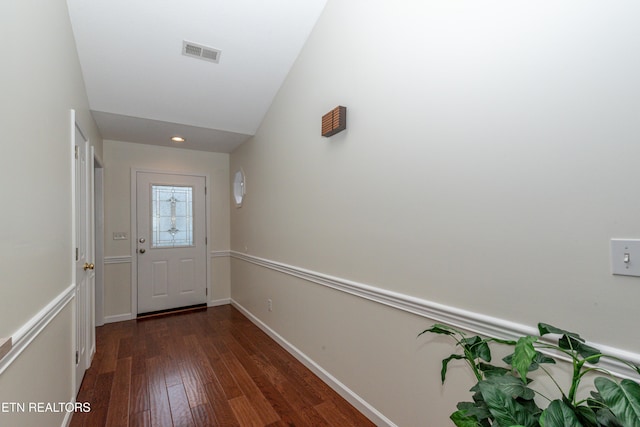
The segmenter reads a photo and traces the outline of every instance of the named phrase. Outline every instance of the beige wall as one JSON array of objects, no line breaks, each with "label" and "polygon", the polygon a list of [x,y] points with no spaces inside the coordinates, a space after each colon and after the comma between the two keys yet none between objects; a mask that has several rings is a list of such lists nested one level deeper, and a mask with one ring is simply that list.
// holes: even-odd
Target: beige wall
[{"label": "beige wall", "polygon": [[[198,173],[208,175],[211,180],[208,191],[210,203],[209,208],[211,221],[208,225],[210,232],[209,251],[227,251],[230,245],[229,222],[229,154],[213,153],[173,148],[161,147],[108,140],[104,142],[105,171],[104,176],[105,208],[105,256],[108,263],[110,257],[124,257],[131,256],[131,169]],[[113,264],[107,263],[105,267],[104,306],[105,317],[108,322],[110,317],[131,314],[131,262]],[[229,279],[229,257],[212,257],[211,262],[212,271],[209,298],[211,302],[230,298]],[[113,240],[113,232],[127,232],[129,240]]]},{"label": "beige wall", "polygon": [[[5,227],[0,242],[0,337],[11,336],[72,284],[71,197],[71,140],[70,109],[76,109],[76,119],[95,148],[98,156],[102,155],[102,143],[90,114],[65,0],[38,1],[27,0],[7,2],[3,5],[0,20],[3,43],[2,51],[3,65],[0,70],[0,119],[3,136],[0,174],[3,184],[3,200],[0,218]],[[73,335],[72,301],[42,332],[24,352],[0,376],[0,401],[68,401],[72,399]],[[0,414],[0,425],[25,426],[36,425],[30,416],[17,414]],[[39,416],[37,425],[61,425],[64,414],[49,414]]]},{"label": "beige wall", "polygon": [[[62,312],[55,317],[44,332],[32,343],[25,350],[19,357],[0,378],[0,403],[23,403],[28,408],[29,403],[34,402],[52,403],[59,402],[73,402],[71,367],[72,354],[70,350],[73,345],[73,336],[70,332],[74,314],[73,305],[69,304]],[[48,426],[62,426],[65,413],[59,412],[55,413],[49,413],[25,410],[25,412],[17,411],[9,411],[0,413],[0,425],[5,426],[25,427]]]},{"label": "beige wall", "polygon": [[[530,326],[541,320],[583,333],[592,341],[639,353],[640,341],[634,340],[632,320],[640,294],[640,279],[610,275],[609,238],[640,238],[640,203],[634,184],[640,181],[639,108],[640,64],[630,53],[640,49],[640,30],[633,17],[640,13],[638,2],[563,1],[523,3],[496,0],[488,2],[331,0],[255,137],[231,154],[231,174],[241,167],[247,175],[247,195],[242,207],[231,211],[232,250],[450,306]],[[446,417],[466,394],[451,397],[435,377],[445,350],[416,344],[415,334],[429,321],[234,259],[232,263],[232,297],[400,426],[447,425]],[[347,130],[328,139],[320,137],[320,116],[339,104],[347,107]],[[274,312],[267,312],[266,298],[273,298]],[[466,389],[465,381],[446,386]]]}]

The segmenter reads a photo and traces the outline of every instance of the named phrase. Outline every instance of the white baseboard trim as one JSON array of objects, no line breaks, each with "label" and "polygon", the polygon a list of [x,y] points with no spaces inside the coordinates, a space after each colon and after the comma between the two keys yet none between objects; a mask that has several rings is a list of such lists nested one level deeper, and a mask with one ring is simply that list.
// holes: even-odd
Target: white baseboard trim
[{"label": "white baseboard trim", "polygon": [[126,313],[126,314],[115,315],[105,316],[104,318],[104,322],[105,324],[131,320],[135,318],[135,316],[130,313]]},{"label": "white baseboard trim", "polygon": [[[61,427],[68,427],[70,424],[73,414],[73,412],[67,412],[65,415],[65,416],[61,425]],[[74,400],[75,402],[75,399]]]},{"label": "white baseboard trim", "polygon": [[12,342],[12,346],[8,353],[0,361],[0,376],[47,326],[67,305],[75,296],[75,285],[72,284],[57,296],[18,330],[11,336]]},{"label": "white baseboard trim", "polygon": [[315,374],[323,381],[374,423],[378,426],[397,427],[395,424],[336,378],[296,347],[290,343],[275,331],[268,326],[237,302],[231,298],[231,304],[240,311],[250,320]]},{"label": "white baseboard trim", "polygon": [[124,256],[108,256],[104,257],[104,264],[117,264],[128,263],[132,263],[132,258],[129,254]]},{"label": "white baseboard trim", "polygon": [[[137,318],[137,316],[131,313],[126,313],[124,314],[105,316],[104,321],[105,324],[109,323],[113,323],[131,320]],[[208,307],[214,307],[223,305],[227,305],[231,303],[231,298],[225,298],[227,299],[222,299],[210,301],[206,302]]]},{"label": "white baseboard trim", "polygon": [[224,299],[223,299],[208,301],[207,304],[208,307],[213,307],[231,304],[231,300],[230,298],[226,298]]},{"label": "white baseboard trim", "polygon": [[[385,305],[441,323],[449,325],[485,336],[506,339],[516,339],[524,335],[538,336],[538,328],[450,306],[353,281],[261,258],[235,251],[230,251],[231,257],[275,271],[299,278],[307,281]],[[607,358],[602,358],[598,366],[621,378],[629,378],[637,380],[638,376],[636,372],[623,363]],[[587,343],[612,356],[640,365],[640,354],[596,343]],[[555,358],[569,360],[561,355],[553,354]],[[551,342],[543,337],[542,341]]]}]

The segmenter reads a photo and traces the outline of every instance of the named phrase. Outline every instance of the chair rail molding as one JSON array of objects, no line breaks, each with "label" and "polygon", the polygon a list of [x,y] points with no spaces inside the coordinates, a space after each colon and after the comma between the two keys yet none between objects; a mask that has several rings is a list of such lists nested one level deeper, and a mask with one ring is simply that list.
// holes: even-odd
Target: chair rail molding
[{"label": "chair rail molding", "polygon": [[[403,311],[485,336],[503,339],[513,340],[525,335],[539,336],[538,328],[483,314],[477,313],[384,289],[278,262],[231,250],[231,257],[243,261],[282,273],[391,307]],[[622,362],[607,358],[601,360],[598,366],[608,370],[617,377],[624,378],[637,378],[637,373]],[[612,356],[640,365],[640,354],[609,346],[596,343],[588,344]],[[561,360],[570,361],[570,359],[560,353],[553,353],[554,357]],[[552,343],[546,336],[539,339],[543,342]]]},{"label": "chair rail molding", "polygon": [[12,346],[6,355],[0,361],[0,375],[8,368],[29,345],[66,306],[75,296],[75,284],[72,284],[57,296],[48,304],[21,327],[11,336]]}]

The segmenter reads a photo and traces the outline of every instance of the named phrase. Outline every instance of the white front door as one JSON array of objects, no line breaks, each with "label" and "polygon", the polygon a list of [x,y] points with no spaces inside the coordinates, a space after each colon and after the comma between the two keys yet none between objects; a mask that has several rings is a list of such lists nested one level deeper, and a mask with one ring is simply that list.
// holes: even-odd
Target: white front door
[{"label": "white front door", "polygon": [[206,303],[207,297],[206,277],[207,273],[206,240],[206,211],[205,178],[201,176],[142,172],[136,172],[137,248],[137,313],[140,314]]},{"label": "white front door", "polygon": [[87,159],[88,153],[88,142],[73,120],[74,132],[74,213],[75,250],[75,271],[76,293],[75,299],[76,329],[75,345],[76,349],[75,359],[76,367],[75,383],[76,393],[79,389],[85,372],[89,364],[88,350],[89,342],[89,335],[93,324],[89,307],[89,287],[91,274],[94,267],[91,258],[93,252],[92,247],[92,238],[89,225],[90,221],[89,215],[90,211],[91,189],[89,182],[90,178]]}]

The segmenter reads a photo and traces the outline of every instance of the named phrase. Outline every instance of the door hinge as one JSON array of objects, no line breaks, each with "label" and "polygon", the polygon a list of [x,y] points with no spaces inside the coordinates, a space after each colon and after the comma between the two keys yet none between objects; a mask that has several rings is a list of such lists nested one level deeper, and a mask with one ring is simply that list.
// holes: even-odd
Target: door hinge
[{"label": "door hinge", "polygon": [[78,261],[79,257],[79,249],[77,248],[75,248],[75,260]]},{"label": "door hinge", "polygon": [[77,365],[79,362],[79,353],[77,350],[75,353],[75,364]]},{"label": "door hinge", "polygon": [[208,239],[209,238],[205,237],[205,245],[208,245]]},{"label": "door hinge", "polygon": [[75,155],[75,159],[78,159],[79,157],[79,148],[76,144],[76,146],[74,146]]},{"label": "door hinge", "polygon": [[208,296],[208,288],[205,288],[205,295]]},{"label": "door hinge", "polygon": [[207,193],[207,188],[205,185],[204,190],[205,196]]}]

